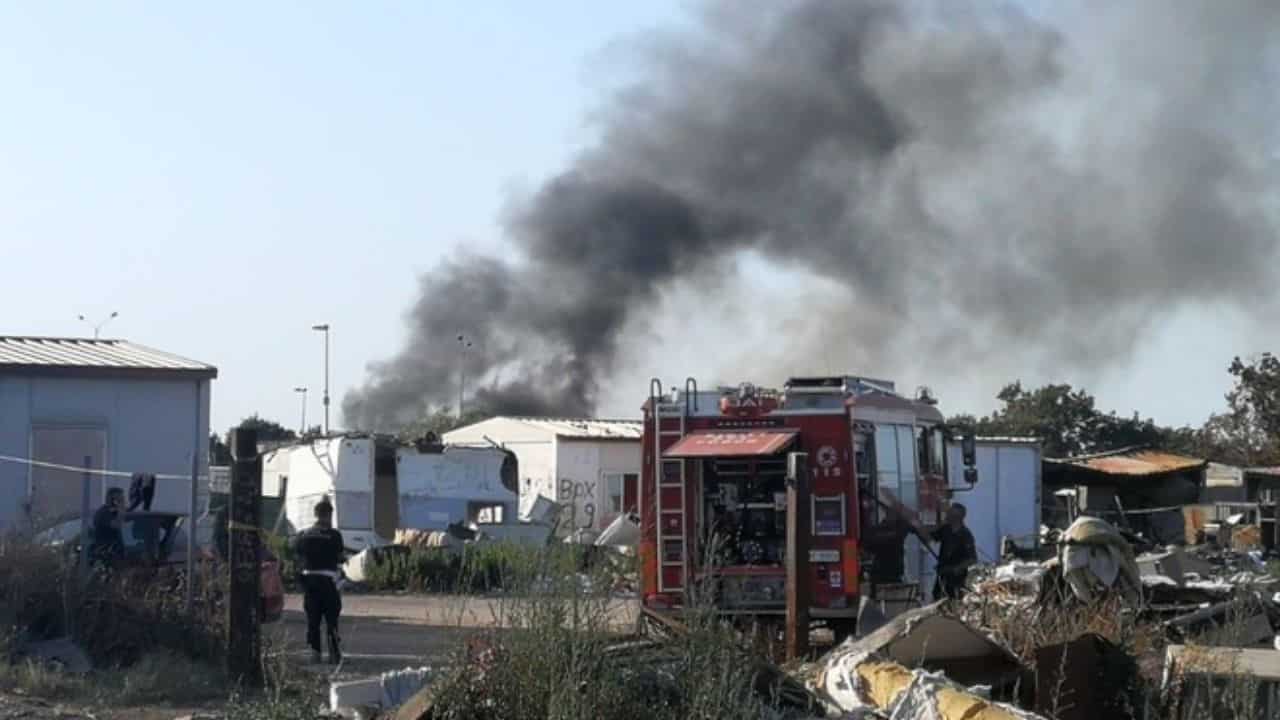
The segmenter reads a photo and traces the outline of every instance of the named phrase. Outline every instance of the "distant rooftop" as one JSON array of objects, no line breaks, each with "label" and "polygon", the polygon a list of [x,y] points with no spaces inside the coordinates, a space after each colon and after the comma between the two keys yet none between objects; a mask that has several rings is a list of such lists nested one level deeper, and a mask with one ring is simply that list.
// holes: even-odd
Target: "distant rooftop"
[{"label": "distant rooftop", "polygon": [[1033,436],[1017,436],[977,435],[974,439],[980,443],[1003,444],[1030,445],[1041,445],[1040,438]]},{"label": "distant rooftop", "polygon": [[1045,463],[1061,466],[1071,466],[1107,475],[1120,476],[1150,476],[1167,474],[1202,468],[1208,464],[1206,460],[1145,448],[1128,448],[1109,452],[1059,459],[1044,458]]},{"label": "distant rooftop", "polygon": [[549,432],[560,438],[569,439],[579,439],[640,440],[643,432],[643,422],[639,420],[572,418],[549,417],[501,416],[490,420],[503,420],[519,422]]},{"label": "distant rooftop", "polygon": [[212,379],[218,375],[214,366],[123,340],[112,339],[0,336],[0,375],[49,375],[79,377],[94,376],[128,377]]}]

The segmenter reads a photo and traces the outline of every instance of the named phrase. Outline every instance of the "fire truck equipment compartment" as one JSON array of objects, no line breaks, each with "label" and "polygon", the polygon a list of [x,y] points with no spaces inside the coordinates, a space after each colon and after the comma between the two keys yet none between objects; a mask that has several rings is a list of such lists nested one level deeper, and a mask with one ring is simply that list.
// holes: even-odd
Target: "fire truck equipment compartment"
[{"label": "fire truck equipment compartment", "polygon": [[794,442],[798,433],[795,431],[785,430],[717,431],[695,431],[685,436],[662,454],[667,458],[744,457],[754,457],[774,455],[784,450]]}]

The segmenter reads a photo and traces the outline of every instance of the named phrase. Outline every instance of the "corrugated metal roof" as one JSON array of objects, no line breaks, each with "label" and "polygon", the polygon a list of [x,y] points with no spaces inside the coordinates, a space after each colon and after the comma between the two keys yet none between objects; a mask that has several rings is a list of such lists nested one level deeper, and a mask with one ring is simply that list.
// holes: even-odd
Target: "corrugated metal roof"
[{"label": "corrugated metal roof", "polygon": [[561,438],[576,439],[615,439],[640,440],[643,432],[643,422],[638,420],[595,419],[540,417],[513,417],[509,419],[524,423],[552,433]]},{"label": "corrugated metal roof", "polygon": [[1155,450],[1131,448],[1108,453],[1060,459],[1045,459],[1045,462],[1061,465],[1069,465],[1109,475],[1138,476],[1158,475],[1196,469],[1207,465],[1207,460],[1179,455]]},{"label": "corrugated metal roof", "polygon": [[98,339],[0,336],[0,373],[83,375],[103,374],[182,375],[212,378],[217,374],[216,368],[210,365],[127,341],[115,339]]},{"label": "corrugated metal roof", "polygon": [[678,458],[715,457],[744,457],[773,455],[788,447],[795,439],[798,433],[793,430],[754,430],[733,432],[715,431],[699,431],[688,434],[663,453],[663,457]]}]

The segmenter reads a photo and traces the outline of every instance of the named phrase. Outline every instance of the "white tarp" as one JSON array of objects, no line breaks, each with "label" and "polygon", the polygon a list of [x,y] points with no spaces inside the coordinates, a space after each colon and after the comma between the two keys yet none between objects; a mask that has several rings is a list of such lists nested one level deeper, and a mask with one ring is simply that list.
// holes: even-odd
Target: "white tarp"
[{"label": "white tarp", "polygon": [[595,544],[601,546],[626,547],[636,546],[640,538],[640,531],[639,518],[631,513],[626,513],[619,516],[607,527],[602,531],[599,537],[595,540]]},{"label": "white tarp", "polygon": [[[1043,720],[1042,716],[1024,711],[1004,703],[984,703],[977,700],[988,696],[978,688],[966,688],[951,681],[940,672],[933,673],[920,669],[910,670],[911,679],[886,707],[877,707],[871,702],[869,691],[858,672],[858,667],[874,659],[873,653],[857,652],[841,652],[837,649],[824,659],[817,685],[843,713],[848,713],[856,717],[882,717],[891,720],[956,720],[972,718],[994,718],[1022,720]],[[973,700],[967,705],[948,708],[951,714],[944,710],[939,701],[939,691],[945,688],[968,694]]]}]

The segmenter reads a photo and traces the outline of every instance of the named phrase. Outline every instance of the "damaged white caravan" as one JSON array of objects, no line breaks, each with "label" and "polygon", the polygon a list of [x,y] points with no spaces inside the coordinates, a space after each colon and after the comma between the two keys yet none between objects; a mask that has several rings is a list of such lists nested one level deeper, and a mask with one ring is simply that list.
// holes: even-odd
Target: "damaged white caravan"
[{"label": "damaged white caravan", "polygon": [[263,496],[283,497],[282,510],[291,532],[314,523],[313,507],[322,497],[329,497],[334,506],[334,522],[352,551],[389,544],[399,529],[442,530],[452,523],[487,525],[514,522],[518,499],[516,457],[496,447],[447,446],[428,441],[410,447],[392,439],[365,435],[345,435],[308,441],[268,452],[263,459]]}]

